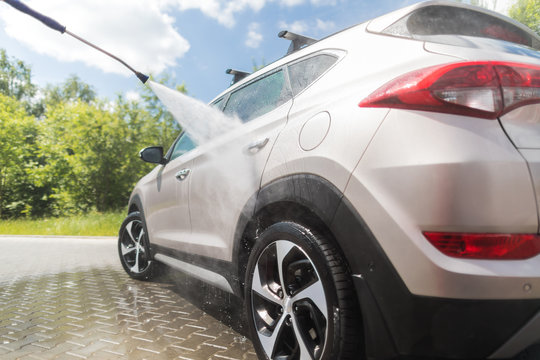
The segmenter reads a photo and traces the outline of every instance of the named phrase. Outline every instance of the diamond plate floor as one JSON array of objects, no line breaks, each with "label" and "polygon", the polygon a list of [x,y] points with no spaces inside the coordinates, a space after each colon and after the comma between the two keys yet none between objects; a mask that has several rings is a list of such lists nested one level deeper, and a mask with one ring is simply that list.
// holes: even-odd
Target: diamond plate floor
[{"label": "diamond plate floor", "polygon": [[[240,306],[234,298],[174,272],[151,282],[142,282],[130,279],[118,265],[113,265],[90,252],[85,255],[89,260],[79,266],[69,265],[69,270],[41,275],[29,272],[23,255],[19,266],[24,276],[7,278],[4,270],[0,279],[0,359],[6,359],[223,359],[257,359],[250,341],[242,334],[245,330]],[[6,254],[0,256],[1,263]],[[96,264],[92,266],[93,258]]]}]

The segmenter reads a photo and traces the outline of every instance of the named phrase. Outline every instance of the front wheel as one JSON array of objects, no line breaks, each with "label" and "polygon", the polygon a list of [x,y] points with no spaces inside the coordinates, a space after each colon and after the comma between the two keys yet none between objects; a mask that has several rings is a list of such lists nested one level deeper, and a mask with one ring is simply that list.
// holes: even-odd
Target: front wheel
[{"label": "front wheel", "polygon": [[130,277],[140,280],[146,280],[151,278],[154,272],[156,265],[151,258],[149,249],[148,236],[146,232],[141,212],[133,212],[128,215],[120,227],[118,243],[118,248],[121,264]]},{"label": "front wheel", "polygon": [[345,263],[337,248],[324,237],[298,224],[290,222],[281,222],[271,226],[262,233],[251,254],[248,263],[246,277],[246,307],[252,340],[259,357],[263,359],[358,359],[362,342],[359,331],[360,325],[355,315],[356,304],[349,273]]}]

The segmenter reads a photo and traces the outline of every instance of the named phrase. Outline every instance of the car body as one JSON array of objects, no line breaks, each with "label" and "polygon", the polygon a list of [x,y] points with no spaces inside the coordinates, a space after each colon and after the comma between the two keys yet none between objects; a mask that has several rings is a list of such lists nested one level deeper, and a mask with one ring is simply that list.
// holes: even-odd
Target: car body
[{"label": "car body", "polygon": [[212,107],[241,118],[244,124],[198,147],[185,132],[164,156],[160,147],[142,151],[143,159],[160,164],[137,184],[129,201],[129,215],[120,230],[119,251],[125,269],[134,277],[148,279],[156,262],[169,265],[244,299],[254,343],[260,358],[361,358],[387,359],[399,356],[459,358],[511,358],[540,342],[540,318],[540,39],[524,26],[501,15],[465,4],[434,1],[413,5],[340,32],[295,51],[229,87],[211,103]]}]

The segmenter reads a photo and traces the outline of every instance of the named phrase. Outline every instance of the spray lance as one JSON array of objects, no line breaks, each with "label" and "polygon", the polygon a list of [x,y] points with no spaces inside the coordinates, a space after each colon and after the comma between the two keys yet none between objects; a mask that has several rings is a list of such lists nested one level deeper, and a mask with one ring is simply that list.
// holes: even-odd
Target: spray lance
[{"label": "spray lance", "polygon": [[139,72],[134,69],[121,59],[67,30],[66,27],[55,20],[36,11],[24,4],[18,0],[0,0],[8,4],[18,10],[38,20],[50,28],[63,34],[65,33],[118,61],[134,73],[141,82],[149,86],[185,131],[189,133],[192,140],[199,144],[201,144],[240,125],[241,121],[236,117],[230,117],[225,115],[220,111],[197,100],[179,92],[171,89],[161,84],[151,81],[148,76]]},{"label": "spray lance", "polygon": [[134,69],[121,59],[106,51],[86,40],[67,30],[66,27],[55,20],[36,11],[31,8],[18,0],[1,0],[18,10],[38,20],[50,28],[54,30],[58,31],[63,35],[65,33],[82,42],[105,54],[114,59],[122,64],[135,74],[140,81],[144,84],[148,81],[149,77],[146,75],[139,72]]}]

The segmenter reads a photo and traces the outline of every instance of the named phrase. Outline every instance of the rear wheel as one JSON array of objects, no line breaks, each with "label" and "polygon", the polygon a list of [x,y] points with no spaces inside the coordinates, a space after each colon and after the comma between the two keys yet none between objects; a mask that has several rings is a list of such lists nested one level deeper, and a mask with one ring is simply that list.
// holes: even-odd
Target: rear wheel
[{"label": "rear wheel", "polygon": [[123,222],[119,231],[118,250],[121,262],[124,269],[130,277],[141,280],[146,280],[151,278],[154,272],[156,266],[150,255],[148,239],[141,213],[139,212],[134,212],[129,214]]},{"label": "rear wheel", "polygon": [[298,224],[290,222],[281,222],[271,226],[263,232],[253,250],[248,263],[246,277],[246,307],[252,340],[260,359],[358,359],[360,347],[359,321],[355,317],[355,304],[350,277],[342,257],[336,247],[322,236]]}]

